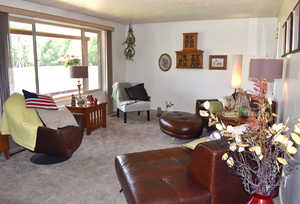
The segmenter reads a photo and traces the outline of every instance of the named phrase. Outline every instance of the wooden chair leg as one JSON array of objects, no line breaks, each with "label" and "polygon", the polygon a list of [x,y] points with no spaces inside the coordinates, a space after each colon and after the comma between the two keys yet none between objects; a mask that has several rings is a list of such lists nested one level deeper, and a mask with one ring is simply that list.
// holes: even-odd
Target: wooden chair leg
[{"label": "wooden chair leg", "polygon": [[127,114],[128,113],[124,112],[124,123],[127,123]]},{"label": "wooden chair leg", "polygon": [[150,121],[150,111],[148,109],[147,114],[147,120]]},{"label": "wooden chair leg", "polygon": [[5,150],[4,153],[5,158],[7,161],[10,157],[9,151],[7,150]]},{"label": "wooden chair leg", "polygon": [[117,107],[117,116],[119,119],[120,115],[120,111]]}]

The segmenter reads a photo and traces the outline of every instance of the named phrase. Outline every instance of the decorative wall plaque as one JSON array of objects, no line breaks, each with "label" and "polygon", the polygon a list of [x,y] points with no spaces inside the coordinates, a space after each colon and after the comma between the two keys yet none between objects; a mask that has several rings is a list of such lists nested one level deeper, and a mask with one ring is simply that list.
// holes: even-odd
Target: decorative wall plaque
[{"label": "decorative wall plaque", "polygon": [[181,51],[176,51],[176,68],[185,68],[198,69],[202,69],[203,67],[203,51],[197,49],[197,43],[198,33],[183,33],[183,50]]},{"label": "decorative wall plaque", "polygon": [[171,59],[170,55],[169,55],[166,53],[165,53],[161,55],[159,59],[159,66],[162,71],[168,71],[171,67],[172,63],[172,59]]}]

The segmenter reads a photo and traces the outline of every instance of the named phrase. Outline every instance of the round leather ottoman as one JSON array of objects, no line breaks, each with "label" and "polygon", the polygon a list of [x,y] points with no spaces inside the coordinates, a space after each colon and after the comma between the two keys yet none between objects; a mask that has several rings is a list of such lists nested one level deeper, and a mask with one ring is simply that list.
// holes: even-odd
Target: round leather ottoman
[{"label": "round leather ottoman", "polygon": [[179,138],[182,139],[188,139],[196,137],[201,136],[203,127],[203,122],[201,117],[195,114],[184,112],[174,111],[172,112],[164,112],[160,118],[159,120],[160,128],[163,132],[173,137]]}]

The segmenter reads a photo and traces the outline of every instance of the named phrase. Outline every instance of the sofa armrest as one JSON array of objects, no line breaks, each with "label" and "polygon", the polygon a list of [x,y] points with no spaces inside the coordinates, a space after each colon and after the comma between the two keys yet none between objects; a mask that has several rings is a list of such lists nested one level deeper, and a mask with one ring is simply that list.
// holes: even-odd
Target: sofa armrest
[{"label": "sofa armrest", "polygon": [[203,143],[198,145],[193,153],[192,152],[191,160],[188,167],[189,174],[199,183],[208,189],[212,195],[211,200],[211,204],[223,204],[225,199],[227,203],[237,204],[245,203],[248,197],[248,196],[244,190],[241,181],[239,177],[234,175],[230,172],[230,168],[226,166],[225,162],[221,160],[222,155],[226,152],[227,148],[222,141],[210,141],[212,142]]}]

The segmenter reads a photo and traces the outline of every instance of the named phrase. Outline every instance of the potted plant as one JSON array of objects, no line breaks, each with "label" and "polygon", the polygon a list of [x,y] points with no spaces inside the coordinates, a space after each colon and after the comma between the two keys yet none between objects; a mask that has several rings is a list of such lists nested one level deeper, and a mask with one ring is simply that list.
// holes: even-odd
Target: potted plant
[{"label": "potted plant", "polygon": [[74,55],[66,55],[64,58],[64,65],[66,68],[74,66],[79,66],[81,65],[81,61],[80,58]]},{"label": "potted plant", "polygon": [[[281,173],[284,167],[289,172],[296,168],[297,163],[293,156],[298,152],[296,146],[300,144],[300,125],[299,120],[295,125],[293,131],[290,131],[287,125],[289,121],[288,120],[283,123],[273,123],[273,117],[279,117],[271,111],[272,100],[266,99],[267,87],[267,82],[263,80],[256,80],[254,89],[256,94],[251,96],[252,101],[258,106],[258,113],[250,115],[250,122],[242,133],[235,133],[233,126],[226,126],[217,116],[206,111],[200,111],[201,117],[209,117],[209,121],[210,125],[215,125],[223,137],[222,137],[228,144],[228,152],[224,154],[222,158],[235,174],[241,177],[244,188],[251,196],[247,204],[273,204],[272,196],[277,188],[279,187],[282,179]],[[208,111],[209,107],[209,102],[205,102],[204,106]]]}]

